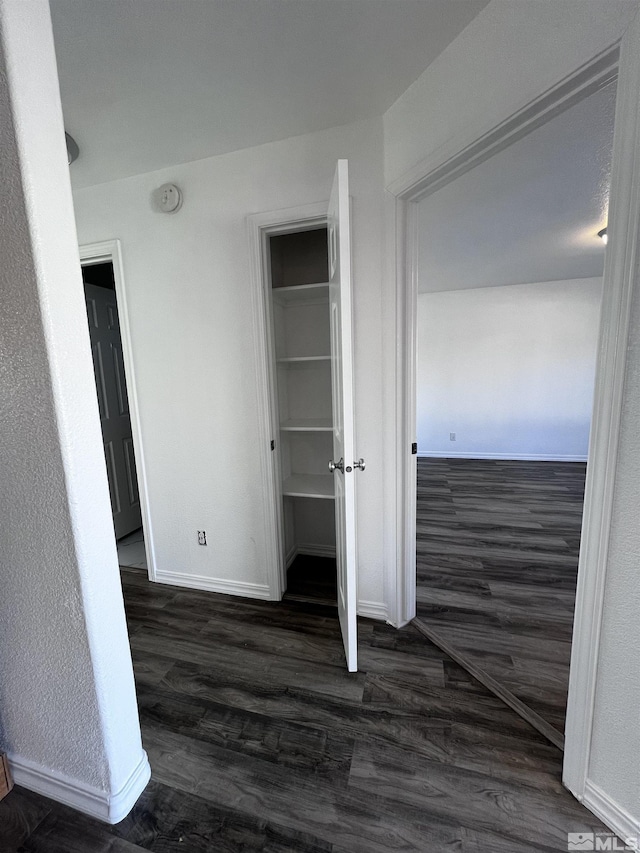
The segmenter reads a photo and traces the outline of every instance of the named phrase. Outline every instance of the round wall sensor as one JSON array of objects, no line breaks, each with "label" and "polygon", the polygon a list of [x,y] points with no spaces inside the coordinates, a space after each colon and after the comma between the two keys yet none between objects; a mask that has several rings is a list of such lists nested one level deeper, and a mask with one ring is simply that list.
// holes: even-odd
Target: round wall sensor
[{"label": "round wall sensor", "polygon": [[169,213],[175,213],[180,209],[182,202],[182,196],[181,192],[177,186],[173,184],[168,183],[161,186],[158,191],[159,205],[162,212]]}]

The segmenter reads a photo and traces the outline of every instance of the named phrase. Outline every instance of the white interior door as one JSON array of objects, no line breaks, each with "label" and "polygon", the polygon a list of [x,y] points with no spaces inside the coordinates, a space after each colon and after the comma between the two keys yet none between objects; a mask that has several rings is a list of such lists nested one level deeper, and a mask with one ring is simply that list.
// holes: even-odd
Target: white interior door
[{"label": "white interior door", "polygon": [[334,471],[338,597],[338,608],[348,670],[357,671],[357,631],[356,608],[357,586],[355,523],[354,417],[353,410],[351,279],[349,188],[348,183],[348,161],[338,160],[328,211],[329,288],[330,314],[333,423],[333,458],[329,468]]}]

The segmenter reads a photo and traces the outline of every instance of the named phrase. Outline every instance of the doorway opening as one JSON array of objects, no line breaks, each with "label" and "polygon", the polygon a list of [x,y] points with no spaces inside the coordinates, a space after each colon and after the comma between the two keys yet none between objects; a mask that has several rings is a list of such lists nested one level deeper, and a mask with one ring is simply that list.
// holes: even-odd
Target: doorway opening
[{"label": "doorway opening", "polygon": [[274,403],[277,436],[275,440],[281,486],[280,508],[285,578],[284,599],[337,604],[336,534],[333,477],[326,465],[332,457],[332,400],[328,235],[326,224],[312,228],[269,234],[266,245],[273,352],[272,371],[275,394]]},{"label": "doorway opening", "polygon": [[419,628],[484,682],[558,747],[563,747],[586,469],[595,379],[605,247],[598,233],[607,224],[616,88],[611,82],[417,203],[418,289],[417,330],[417,499],[416,611]]},{"label": "doorway opening", "polygon": [[130,363],[128,337],[123,331],[118,290],[122,290],[122,281],[117,244],[81,249],[81,263],[95,380],[119,565],[123,568],[143,572],[151,576],[151,563],[148,556],[150,550],[144,531],[144,509],[140,485],[137,441],[134,435],[137,419],[131,405],[132,393],[128,367]]}]

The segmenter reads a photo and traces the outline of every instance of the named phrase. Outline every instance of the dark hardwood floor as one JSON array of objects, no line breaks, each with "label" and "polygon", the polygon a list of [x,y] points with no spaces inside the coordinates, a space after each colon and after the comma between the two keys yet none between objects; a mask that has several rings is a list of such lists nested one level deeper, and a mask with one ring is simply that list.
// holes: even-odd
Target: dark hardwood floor
[{"label": "dark hardwood floor", "polygon": [[124,570],[123,577],[144,743],[152,766],[152,781],[129,817],[112,828],[18,787],[0,804],[0,852],[5,853],[172,853],[176,851],[223,853],[325,853],[385,853],[403,851],[482,853],[527,853],[566,850],[566,833],[604,829],[560,784],[561,756],[558,750],[410,626],[400,630],[369,620],[360,620],[360,672],[346,672],[335,608],[309,604],[260,602],[152,584],[137,570]]},{"label": "dark hardwood floor", "polygon": [[335,558],[320,557],[303,554],[298,554],[287,570],[287,587],[284,600],[327,604],[336,606],[337,601],[337,567]]},{"label": "dark hardwood floor", "polygon": [[585,473],[585,463],[564,463],[422,458],[418,462],[417,531],[417,612],[419,619],[434,630],[448,646],[512,693],[559,732],[564,731]]}]

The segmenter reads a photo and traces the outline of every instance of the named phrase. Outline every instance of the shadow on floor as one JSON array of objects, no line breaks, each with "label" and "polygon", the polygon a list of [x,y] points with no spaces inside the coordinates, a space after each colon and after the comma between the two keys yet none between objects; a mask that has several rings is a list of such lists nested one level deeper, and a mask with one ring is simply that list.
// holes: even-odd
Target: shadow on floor
[{"label": "shadow on floor", "polygon": [[298,554],[287,571],[287,588],[284,598],[288,600],[306,601],[333,605],[337,605],[337,571],[335,558],[329,558]]}]

